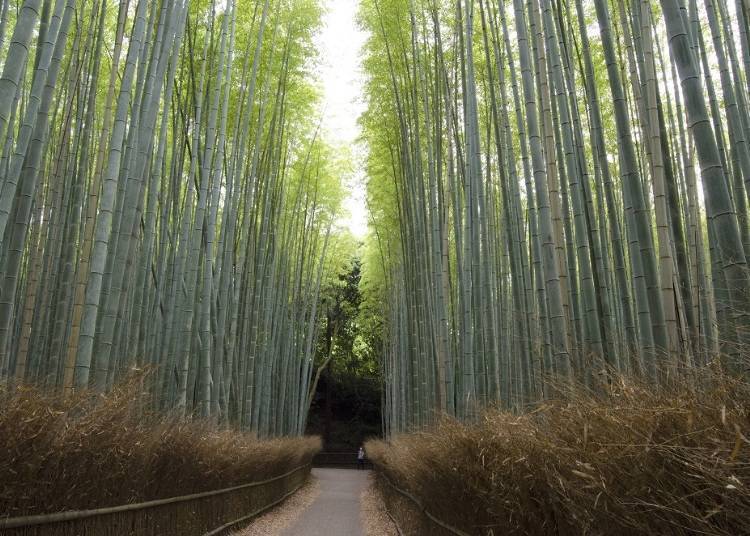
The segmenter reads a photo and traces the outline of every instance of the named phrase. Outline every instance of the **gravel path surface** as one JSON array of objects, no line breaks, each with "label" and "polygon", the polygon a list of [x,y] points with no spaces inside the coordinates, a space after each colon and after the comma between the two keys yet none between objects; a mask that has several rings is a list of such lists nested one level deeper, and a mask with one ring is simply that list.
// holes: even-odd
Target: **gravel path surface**
[{"label": "gravel path surface", "polygon": [[311,505],[320,493],[321,489],[319,481],[313,475],[302,488],[281,504],[255,519],[251,525],[242,530],[232,533],[232,536],[280,536],[285,528],[293,523],[305,509]]},{"label": "gravel path surface", "polygon": [[382,499],[373,486],[369,471],[345,469],[330,469],[314,468],[309,482],[282,504],[256,519],[250,526],[234,534],[233,536],[397,536],[398,532],[388,516]]},{"label": "gravel path surface", "polygon": [[320,484],[321,491],[314,501],[297,519],[295,523],[291,525],[283,532],[283,536],[365,536],[360,515],[360,499],[363,492],[370,486],[369,471],[344,469],[321,469],[313,469],[313,474]]},{"label": "gravel path surface", "polygon": [[389,516],[385,504],[381,495],[375,487],[371,484],[362,493],[360,497],[361,507],[361,517],[364,536],[399,536],[398,530]]}]

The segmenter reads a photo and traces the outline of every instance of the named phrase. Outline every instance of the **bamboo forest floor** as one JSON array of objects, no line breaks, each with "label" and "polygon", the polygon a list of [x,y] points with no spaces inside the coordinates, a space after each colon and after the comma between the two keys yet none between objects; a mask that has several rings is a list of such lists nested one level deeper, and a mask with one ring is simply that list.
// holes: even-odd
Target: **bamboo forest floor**
[{"label": "bamboo forest floor", "polygon": [[348,469],[314,468],[309,483],[282,505],[257,519],[248,527],[233,536],[394,536],[398,533],[387,515],[381,498],[372,485],[371,472]]}]

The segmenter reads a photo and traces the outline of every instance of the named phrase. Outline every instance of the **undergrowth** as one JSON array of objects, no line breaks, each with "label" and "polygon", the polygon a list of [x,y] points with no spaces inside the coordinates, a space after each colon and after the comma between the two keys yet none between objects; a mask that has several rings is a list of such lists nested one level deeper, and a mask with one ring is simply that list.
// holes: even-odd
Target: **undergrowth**
[{"label": "undergrowth", "polygon": [[258,440],[252,435],[229,430],[221,430],[211,423],[172,418],[144,409],[146,395],[140,392],[137,381],[121,386],[106,396],[83,393],[72,396],[46,393],[32,387],[18,387],[0,392],[0,512],[4,517],[103,507],[184,495],[229,487],[277,476],[308,462],[320,448],[320,440],[316,437]]},{"label": "undergrowth", "polygon": [[680,388],[660,391],[622,379],[609,386],[607,396],[572,390],[556,401],[547,401],[523,416],[492,409],[468,425],[445,417],[431,430],[396,437],[389,443],[374,441],[367,444],[368,454],[393,483],[415,495],[431,513],[448,524],[472,534],[494,535],[673,534],[737,535],[750,533],[750,387],[747,382],[722,379],[700,389]]}]

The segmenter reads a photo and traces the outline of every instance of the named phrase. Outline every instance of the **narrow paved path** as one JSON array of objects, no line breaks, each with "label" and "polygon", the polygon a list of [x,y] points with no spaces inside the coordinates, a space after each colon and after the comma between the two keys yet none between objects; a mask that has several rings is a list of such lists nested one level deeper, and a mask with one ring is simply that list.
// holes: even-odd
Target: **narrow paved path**
[{"label": "narrow paved path", "polygon": [[360,512],[360,497],[369,484],[368,477],[369,471],[362,470],[317,468],[312,470],[314,477],[318,480],[320,487],[320,492],[312,503],[297,519],[294,524],[290,526],[283,532],[283,536],[363,536]]}]

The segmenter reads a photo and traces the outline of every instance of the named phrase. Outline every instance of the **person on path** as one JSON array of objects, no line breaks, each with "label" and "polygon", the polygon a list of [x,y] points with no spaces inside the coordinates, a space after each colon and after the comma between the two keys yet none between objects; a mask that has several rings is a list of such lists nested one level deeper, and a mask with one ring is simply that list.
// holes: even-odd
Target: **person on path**
[{"label": "person on path", "polygon": [[360,445],[357,456],[358,469],[364,469],[365,457],[365,451],[362,445],[361,447]]}]

